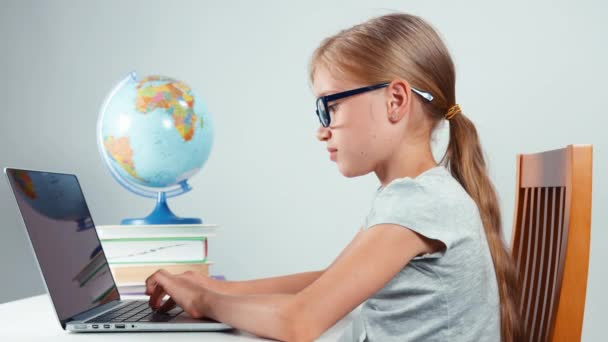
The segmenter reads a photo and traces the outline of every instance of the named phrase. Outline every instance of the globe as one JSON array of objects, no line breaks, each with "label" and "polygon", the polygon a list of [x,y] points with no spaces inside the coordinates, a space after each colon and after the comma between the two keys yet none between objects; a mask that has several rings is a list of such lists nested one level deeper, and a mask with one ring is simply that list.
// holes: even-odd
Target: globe
[{"label": "globe", "polygon": [[165,200],[192,190],[187,181],[202,169],[209,157],[213,142],[213,119],[204,104],[184,82],[165,76],[153,75],[145,77],[140,80],[135,72],[131,72],[110,91],[100,110],[97,127],[97,137],[98,147],[104,163],[116,181],[126,189],[140,196],[156,198],[156,207],[148,217],[123,219],[121,224],[191,224],[202,223],[202,219],[177,217],[169,208]]}]

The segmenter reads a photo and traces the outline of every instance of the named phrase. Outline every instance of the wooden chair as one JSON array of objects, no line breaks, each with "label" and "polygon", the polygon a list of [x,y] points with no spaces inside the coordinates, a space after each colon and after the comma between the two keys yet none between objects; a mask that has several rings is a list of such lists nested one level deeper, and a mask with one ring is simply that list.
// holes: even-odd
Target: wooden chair
[{"label": "wooden chair", "polygon": [[592,145],[568,145],[566,148],[533,154],[521,154],[517,156],[517,180],[514,222],[512,238],[512,254],[517,266],[520,292],[520,308],[525,331],[525,341],[580,341],[582,331],[589,258],[592,196]]}]

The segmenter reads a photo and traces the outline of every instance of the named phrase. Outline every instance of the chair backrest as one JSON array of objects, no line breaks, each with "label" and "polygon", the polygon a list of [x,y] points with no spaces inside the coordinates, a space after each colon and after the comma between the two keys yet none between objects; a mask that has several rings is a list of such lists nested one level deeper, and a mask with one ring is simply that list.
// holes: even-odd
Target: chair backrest
[{"label": "chair backrest", "polygon": [[522,154],[517,156],[517,180],[515,210],[512,239],[512,254],[517,267],[520,292],[520,308],[525,331],[525,341],[580,341],[582,329],[587,282],[590,240],[592,188],[592,145],[568,145],[566,148],[533,154]]}]

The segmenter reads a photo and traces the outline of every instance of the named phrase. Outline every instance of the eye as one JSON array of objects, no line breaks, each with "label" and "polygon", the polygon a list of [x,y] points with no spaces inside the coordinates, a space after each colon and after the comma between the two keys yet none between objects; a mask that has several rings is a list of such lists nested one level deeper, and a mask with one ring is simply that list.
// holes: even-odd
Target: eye
[{"label": "eye", "polygon": [[339,104],[333,104],[328,106],[328,109],[331,114],[334,114],[337,109],[338,105]]}]

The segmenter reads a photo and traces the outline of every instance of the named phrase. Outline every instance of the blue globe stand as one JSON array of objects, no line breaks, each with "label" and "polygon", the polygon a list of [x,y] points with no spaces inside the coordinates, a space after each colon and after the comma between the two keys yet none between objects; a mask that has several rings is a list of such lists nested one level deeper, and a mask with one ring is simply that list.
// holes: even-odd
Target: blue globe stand
[{"label": "blue globe stand", "polygon": [[199,218],[184,218],[176,216],[167,205],[165,192],[158,192],[156,207],[154,209],[149,215],[143,218],[135,218],[123,219],[121,222],[122,225],[157,225],[180,224],[201,224],[202,220]]}]

